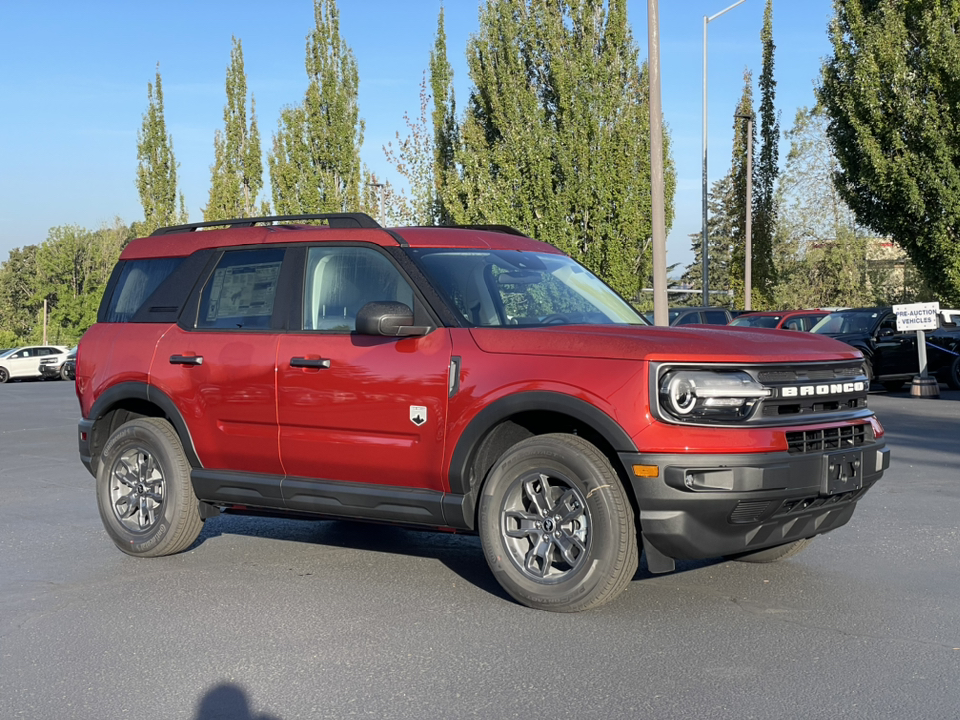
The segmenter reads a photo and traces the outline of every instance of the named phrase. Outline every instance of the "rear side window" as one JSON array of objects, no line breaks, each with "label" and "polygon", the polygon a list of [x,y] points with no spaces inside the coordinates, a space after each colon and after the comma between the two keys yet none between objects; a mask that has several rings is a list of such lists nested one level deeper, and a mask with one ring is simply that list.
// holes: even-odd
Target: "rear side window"
[{"label": "rear side window", "polygon": [[269,329],[285,248],[268,248],[264,249],[227,251],[223,255],[202,290],[196,328],[201,329]]},{"label": "rear side window", "polygon": [[157,258],[126,261],[111,297],[104,321],[113,323],[130,321],[144,303],[157,288],[182,262],[184,258]]},{"label": "rear side window", "polygon": [[728,321],[728,316],[725,311],[709,310],[704,312],[705,318],[707,324],[725,325]]}]

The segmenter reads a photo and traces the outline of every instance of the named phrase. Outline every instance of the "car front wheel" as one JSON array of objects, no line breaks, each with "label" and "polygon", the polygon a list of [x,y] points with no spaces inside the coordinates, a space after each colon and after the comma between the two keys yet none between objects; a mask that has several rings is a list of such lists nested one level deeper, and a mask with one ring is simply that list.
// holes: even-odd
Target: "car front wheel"
[{"label": "car front wheel", "polygon": [[960,355],[952,361],[947,379],[948,385],[955,390],[960,390]]},{"label": "car front wheel", "polygon": [[97,500],[102,521],[109,536],[124,553],[144,557],[156,557],[178,553],[192,545],[202,529],[203,521],[200,517],[198,503],[190,482],[190,468],[178,436],[166,421],[154,418],[139,418],[121,425],[107,441],[102,452],[97,474]]},{"label": "car front wheel", "polygon": [[529,438],[512,447],[495,465],[483,487],[479,506],[479,531],[486,559],[497,580],[514,599],[529,607],[559,612],[574,612],[595,607],[614,598],[626,587],[637,569],[638,549],[633,511],[619,479],[606,457],[594,445],[574,435],[551,434]]},{"label": "car front wheel", "polygon": [[6,383],[9,379],[9,374],[6,368],[0,367],[0,384]]}]

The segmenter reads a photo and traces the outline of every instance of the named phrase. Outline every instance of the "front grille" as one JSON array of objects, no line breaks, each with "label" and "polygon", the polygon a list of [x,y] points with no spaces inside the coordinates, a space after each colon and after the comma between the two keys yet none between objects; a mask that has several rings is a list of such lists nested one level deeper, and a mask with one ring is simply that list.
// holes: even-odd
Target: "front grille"
[{"label": "front grille", "polygon": [[787,500],[774,512],[773,517],[781,517],[800,514],[817,508],[841,505],[858,500],[870,488],[869,486],[830,496],[817,496]]},{"label": "front grille", "polygon": [[862,446],[873,440],[872,427],[868,424],[860,424],[811,430],[797,431],[786,433],[788,452],[792,454],[809,453],[819,453],[828,451],[848,449]]}]

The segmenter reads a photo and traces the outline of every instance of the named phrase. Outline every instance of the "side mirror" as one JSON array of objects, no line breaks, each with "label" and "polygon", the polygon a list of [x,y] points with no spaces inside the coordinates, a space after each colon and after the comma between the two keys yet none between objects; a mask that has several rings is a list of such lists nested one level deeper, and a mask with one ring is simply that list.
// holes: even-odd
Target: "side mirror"
[{"label": "side mirror", "polygon": [[893,336],[895,334],[896,334],[894,330],[890,328],[885,328],[878,331],[877,337],[881,338]]},{"label": "side mirror", "polygon": [[361,334],[397,337],[420,336],[427,334],[432,328],[428,326],[414,326],[414,311],[404,303],[394,302],[369,302],[359,310],[356,320],[356,331]]}]

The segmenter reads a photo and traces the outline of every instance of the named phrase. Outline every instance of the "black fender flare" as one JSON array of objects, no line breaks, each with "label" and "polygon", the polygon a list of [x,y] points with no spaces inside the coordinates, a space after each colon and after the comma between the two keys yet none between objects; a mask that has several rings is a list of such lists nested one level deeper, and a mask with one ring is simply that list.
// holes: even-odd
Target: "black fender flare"
[{"label": "black fender flare", "polygon": [[109,412],[111,408],[128,400],[140,400],[157,406],[171,422],[182,443],[184,451],[192,468],[203,467],[195,450],[190,431],[179,410],[173,401],[168,395],[147,383],[135,381],[128,381],[111,386],[98,397],[90,411],[88,422],[91,426]]},{"label": "black fender flare", "polygon": [[476,414],[458,440],[451,457],[448,477],[451,493],[465,495],[476,489],[470,486],[470,467],[476,451],[489,430],[508,417],[522,412],[537,411],[554,412],[570,416],[588,425],[603,437],[616,452],[638,452],[636,445],[620,425],[607,414],[588,402],[563,393],[544,391],[531,391],[507,395],[495,401]]}]

